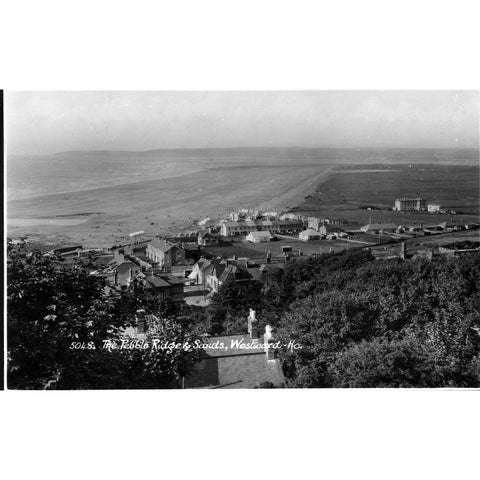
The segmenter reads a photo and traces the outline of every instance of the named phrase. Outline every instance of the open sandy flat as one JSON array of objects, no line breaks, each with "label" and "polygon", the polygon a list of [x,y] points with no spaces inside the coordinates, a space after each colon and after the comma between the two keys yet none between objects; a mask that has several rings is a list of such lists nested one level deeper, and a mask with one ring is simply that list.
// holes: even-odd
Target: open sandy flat
[{"label": "open sandy flat", "polygon": [[195,221],[206,217],[221,218],[234,208],[255,206],[267,210],[278,210],[301,203],[305,195],[313,191],[318,183],[327,177],[332,167],[324,166],[221,166],[203,171],[162,180],[152,180],[74,192],[49,195],[8,202],[8,218],[43,218],[50,223],[55,223],[55,218],[82,218],[88,221],[77,225],[43,225],[21,226],[8,225],[9,236],[30,235],[47,236],[49,241],[56,240],[79,243],[89,246],[110,246],[124,240],[130,232],[142,230],[151,235],[168,231],[179,231],[194,227]]}]

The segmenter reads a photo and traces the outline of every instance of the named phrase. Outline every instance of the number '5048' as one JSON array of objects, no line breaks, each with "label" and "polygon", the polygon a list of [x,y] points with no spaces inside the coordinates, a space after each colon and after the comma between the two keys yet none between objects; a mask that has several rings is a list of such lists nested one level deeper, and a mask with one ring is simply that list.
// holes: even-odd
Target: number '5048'
[{"label": "number '5048'", "polygon": [[89,350],[93,350],[95,349],[95,345],[94,342],[72,342],[70,346],[70,350],[85,350],[85,349]]}]

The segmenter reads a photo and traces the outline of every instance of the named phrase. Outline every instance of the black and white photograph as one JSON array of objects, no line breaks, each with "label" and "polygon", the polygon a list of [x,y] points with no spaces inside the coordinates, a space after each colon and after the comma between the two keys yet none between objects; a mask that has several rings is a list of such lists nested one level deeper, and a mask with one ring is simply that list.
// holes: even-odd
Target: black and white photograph
[{"label": "black and white photograph", "polygon": [[0,98],[3,163],[3,316],[0,336],[2,367],[0,390],[0,476],[9,480],[199,478],[238,480],[249,478],[396,480],[475,478],[478,468],[480,365],[480,89],[478,7],[476,0],[328,1],[319,0],[167,1],[86,0],[79,2],[21,0],[2,3]]},{"label": "black and white photograph", "polygon": [[5,92],[8,216],[7,262],[8,382],[9,389],[190,389],[479,387],[480,379],[479,100],[479,91],[194,91],[9,92]]}]

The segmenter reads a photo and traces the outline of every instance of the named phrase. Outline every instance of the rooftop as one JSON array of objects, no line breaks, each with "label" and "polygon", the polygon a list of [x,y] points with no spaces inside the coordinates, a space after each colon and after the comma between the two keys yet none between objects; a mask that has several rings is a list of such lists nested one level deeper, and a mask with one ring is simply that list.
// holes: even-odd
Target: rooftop
[{"label": "rooftop", "polygon": [[372,224],[367,224],[366,226],[362,227],[362,229],[371,230],[393,229],[397,229],[397,225],[393,223],[376,223]]},{"label": "rooftop", "polygon": [[410,197],[400,197],[402,198],[397,198],[396,201],[423,201],[423,198],[418,197],[414,198]]},{"label": "rooftop", "polygon": [[225,225],[229,227],[242,226],[250,226],[248,227],[257,226],[280,226],[297,225],[302,222],[299,220],[257,220],[255,221],[238,221],[240,222],[230,221],[224,222],[224,226]]},{"label": "rooftop", "polygon": [[270,237],[272,236],[270,232],[268,231],[254,231],[249,233],[251,234],[250,235],[254,237]]},{"label": "rooftop", "polygon": [[133,263],[134,262],[129,261],[125,261],[119,265],[115,269],[117,273],[122,274],[126,273],[132,268],[137,268],[138,270],[138,266]]},{"label": "rooftop", "polygon": [[163,239],[156,238],[149,242],[150,246],[161,251],[165,253],[175,246],[174,244]]},{"label": "rooftop", "polygon": [[232,265],[228,265],[224,270],[219,277],[219,281],[223,283],[224,283],[229,280],[235,280],[235,278],[238,268]]},{"label": "rooftop", "polygon": [[148,275],[150,276],[145,276],[144,280],[153,288],[160,288],[171,287],[170,283],[162,278],[155,275]]},{"label": "rooftop", "polygon": [[[221,348],[206,349],[204,359],[196,364],[194,371],[189,377],[185,378],[185,388],[253,388],[265,382],[270,382],[277,386],[283,385],[285,380],[278,360],[268,361],[265,353],[261,345],[262,340],[258,341],[259,348],[252,348],[253,343],[248,334],[231,336],[211,337],[207,343]],[[236,344],[245,346],[248,348],[237,348]]]}]

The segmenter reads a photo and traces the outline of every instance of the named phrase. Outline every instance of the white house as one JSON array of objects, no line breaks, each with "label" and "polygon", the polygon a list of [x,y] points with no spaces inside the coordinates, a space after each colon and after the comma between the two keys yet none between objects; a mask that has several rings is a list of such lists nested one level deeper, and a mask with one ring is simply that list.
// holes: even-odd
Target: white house
[{"label": "white house", "polygon": [[325,236],[329,234],[337,234],[337,236],[342,231],[341,227],[338,226],[333,224],[323,224],[318,227],[318,232],[321,234]]},{"label": "white house", "polygon": [[252,232],[251,232],[247,235],[246,240],[252,243],[256,243],[267,242],[271,241],[273,237],[272,236],[269,231],[254,231]]},{"label": "white house", "polygon": [[430,213],[439,213],[441,208],[441,205],[437,204],[428,204],[427,207],[427,211]]},{"label": "white house", "polygon": [[299,239],[303,241],[306,241],[319,240],[322,238],[322,234],[315,230],[311,229],[306,230],[299,233]]}]

